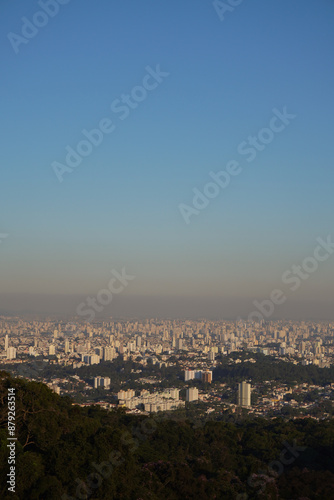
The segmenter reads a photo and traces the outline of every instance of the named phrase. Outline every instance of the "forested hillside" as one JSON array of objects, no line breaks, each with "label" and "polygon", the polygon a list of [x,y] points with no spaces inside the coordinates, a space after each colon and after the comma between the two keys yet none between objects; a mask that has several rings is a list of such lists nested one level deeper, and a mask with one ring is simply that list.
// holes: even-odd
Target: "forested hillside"
[{"label": "forested hillside", "polygon": [[[193,500],[230,499],[334,499],[334,421],[317,422],[309,419],[285,422],[278,419],[271,421],[257,420],[230,423],[222,422],[211,422],[201,427],[194,427],[192,423],[183,420],[175,421],[162,417],[127,416],[123,410],[108,412],[95,407],[83,408],[72,404],[68,398],[59,397],[42,384],[13,378],[1,371],[0,386],[1,410],[1,448],[0,452],[1,472],[0,498],[16,500],[54,500],[74,498],[133,500],[189,499]],[[7,395],[8,387],[15,388],[16,398],[16,493],[8,492],[7,476],[9,468],[8,462]]]}]

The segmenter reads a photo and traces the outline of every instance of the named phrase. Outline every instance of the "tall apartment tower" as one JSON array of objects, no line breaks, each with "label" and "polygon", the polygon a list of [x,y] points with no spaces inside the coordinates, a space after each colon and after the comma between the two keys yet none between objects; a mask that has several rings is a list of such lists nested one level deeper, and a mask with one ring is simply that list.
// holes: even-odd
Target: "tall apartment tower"
[{"label": "tall apartment tower", "polygon": [[245,407],[250,407],[251,405],[251,384],[244,382],[238,384],[238,406]]},{"label": "tall apartment tower", "polygon": [[190,402],[193,401],[197,401],[198,399],[198,389],[194,387],[195,388],[190,388],[186,390],[186,401]]},{"label": "tall apartment tower", "polygon": [[209,351],[208,354],[208,359],[210,362],[214,362],[215,360],[215,353],[213,351]]},{"label": "tall apartment tower", "polygon": [[182,338],[178,338],[176,341],[176,349],[181,350],[183,349],[183,342]]},{"label": "tall apartment tower", "polygon": [[103,360],[106,361],[110,361],[114,359],[115,355],[115,351],[114,347],[105,347],[104,349],[103,356]]},{"label": "tall apartment tower", "polygon": [[205,383],[212,383],[212,371],[202,371],[202,381]]},{"label": "tall apartment tower", "polygon": [[5,350],[7,353],[8,346],[9,348],[9,343],[8,334],[6,334],[5,339]]},{"label": "tall apartment tower", "polygon": [[16,348],[14,347],[8,347],[7,352],[7,359],[15,359],[16,357]]},{"label": "tall apartment tower", "polygon": [[70,352],[70,344],[68,339],[66,339],[65,342],[64,350],[66,354]]}]

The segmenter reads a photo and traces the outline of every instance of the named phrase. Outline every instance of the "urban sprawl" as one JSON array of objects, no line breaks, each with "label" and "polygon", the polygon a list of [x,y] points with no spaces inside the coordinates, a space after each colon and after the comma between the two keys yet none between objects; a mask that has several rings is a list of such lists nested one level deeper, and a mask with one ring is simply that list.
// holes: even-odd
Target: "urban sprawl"
[{"label": "urban sprawl", "polygon": [[[14,375],[45,383],[58,394],[70,396],[76,404],[85,405],[95,404],[108,409],[122,407],[127,413],[146,414],[164,411],[196,411],[205,418],[218,418],[222,415],[244,414],[273,418],[279,415],[312,417],[318,419],[333,418],[334,383],[331,376],[334,358],[334,323],[324,322],[263,321],[259,323],[244,321],[174,320],[149,319],[145,320],[108,320],[90,324],[80,321],[31,320],[0,316],[0,368]],[[257,366],[263,375],[259,377],[253,369]]]}]

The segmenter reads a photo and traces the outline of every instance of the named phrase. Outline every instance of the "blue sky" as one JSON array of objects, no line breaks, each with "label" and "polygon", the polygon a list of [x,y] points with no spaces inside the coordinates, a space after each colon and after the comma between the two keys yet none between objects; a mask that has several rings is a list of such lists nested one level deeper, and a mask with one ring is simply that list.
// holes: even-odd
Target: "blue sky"
[{"label": "blue sky", "polygon": [[[221,21],[211,1],[104,1],[70,0],[26,43],[20,43],[15,51],[8,37],[9,32],[22,36],[23,18],[33,21],[41,8],[37,1],[3,0],[0,9],[0,54],[2,63],[1,94],[1,195],[0,233],[9,234],[0,244],[0,291],[7,308],[21,310],[20,294],[52,296],[56,294],[95,294],[107,284],[111,269],[125,268],[137,277],[123,294],[149,301],[153,297],[178,297],[182,301],[217,302],[215,315],[225,317],[249,310],[254,299],[261,300],[281,284],[281,274],[313,253],[317,238],[333,234],[333,174],[332,156],[334,67],[332,62],[334,7],[332,0],[243,1]],[[292,314],[294,301],[313,305],[312,316],[321,316],[332,309],[334,265],[329,258],[295,293],[277,315]],[[182,203],[191,206],[194,188],[201,190],[210,181],[209,172],[223,170],[230,159],[238,161],[243,171],[186,225],[178,207]],[[103,117],[112,120],[115,127],[80,165],[59,182],[51,165],[56,161],[64,164],[67,146],[74,148],[84,138],[81,131],[95,129]],[[275,109],[285,108],[297,117],[250,162],[238,152],[238,145],[268,125]],[[153,67],[170,74],[123,120],[109,106],[143,82],[148,66]]]}]

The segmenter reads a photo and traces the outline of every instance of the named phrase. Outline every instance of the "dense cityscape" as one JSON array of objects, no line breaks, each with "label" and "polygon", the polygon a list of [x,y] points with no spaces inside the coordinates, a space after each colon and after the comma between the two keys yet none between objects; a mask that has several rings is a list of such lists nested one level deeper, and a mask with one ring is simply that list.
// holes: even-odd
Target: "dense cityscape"
[{"label": "dense cityscape", "polygon": [[[57,394],[71,396],[76,403],[84,406],[95,405],[110,409],[122,407],[129,413],[138,415],[170,410],[184,411],[204,419],[220,419],[232,415],[262,416],[266,418],[300,416],[321,419],[331,418],[334,413],[334,385],[332,376],[334,367],[334,322],[307,322],[277,321],[250,323],[241,321],[141,320],[112,320],[94,323],[30,320],[2,316],[0,323],[1,347],[1,368],[15,375],[46,383]],[[252,367],[264,375],[259,377],[256,371],[252,377]],[[242,389],[247,391],[247,397],[241,397]]]},{"label": "dense cityscape", "polygon": [[0,500],[334,500],[334,296],[333,169],[334,1],[279,0],[141,1],[3,0],[0,6],[1,107],[0,316]]}]

